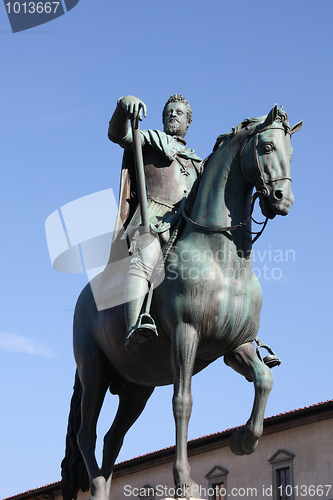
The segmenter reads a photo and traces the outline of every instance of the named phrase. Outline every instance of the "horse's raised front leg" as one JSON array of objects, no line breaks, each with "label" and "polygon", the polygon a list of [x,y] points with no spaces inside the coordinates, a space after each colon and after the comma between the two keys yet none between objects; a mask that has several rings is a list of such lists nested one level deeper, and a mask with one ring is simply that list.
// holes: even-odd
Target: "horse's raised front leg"
[{"label": "horse's raised front leg", "polygon": [[224,356],[225,363],[254,383],[255,391],[255,397],[251,415],[244,429],[236,430],[231,437],[230,446],[232,452],[237,455],[249,454],[253,453],[258,443],[258,439],[262,435],[263,427],[264,414],[268,397],[273,384],[273,376],[271,370],[258,358],[253,343],[246,343],[232,353]]},{"label": "horse's raised front leg", "polygon": [[181,324],[176,328],[174,336],[172,340],[172,352],[171,350],[174,391],[173,399],[172,403],[176,429],[176,455],[173,469],[174,479],[178,497],[197,497],[198,487],[194,481],[190,478],[190,467],[187,454],[187,447],[188,425],[192,408],[191,381],[198,343],[198,335],[194,328],[186,324]]}]

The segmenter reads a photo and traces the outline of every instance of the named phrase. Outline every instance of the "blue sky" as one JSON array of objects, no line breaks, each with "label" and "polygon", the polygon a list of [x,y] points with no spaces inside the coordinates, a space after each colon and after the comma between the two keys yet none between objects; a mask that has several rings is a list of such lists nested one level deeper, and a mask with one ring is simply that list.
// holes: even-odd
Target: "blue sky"
[{"label": "blue sky", "polygon": [[[1,413],[0,497],[4,498],[60,479],[60,463],[63,457],[67,420],[75,369],[72,348],[72,314],[78,294],[87,281],[86,274],[63,274],[52,269],[46,243],[44,224],[51,212],[76,199],[111,187],[117,195],[122,151],[107,140],[107,124],[119,97],[131,93],[147,103],[146,128],[160,128],[162,107],[172,93],[182,93],[191,103],[194,118],[186,139],[202,158],[210,153],[216,138],[246,117],[266,115],[275,103],[283,105],[292,124],[304,119],[303,129],[292,137],[294,152],[292,165],[294,204],[288,216],[273,219],[255,246],[256,266],[262,271],[264,264],[271,270],[261,280],[264,298],[259,336],[273,347],[284,363],[274,370],[274,386],[265,412],[268,416],[332,398],[331,354],[332,350],[332,215],[331,121],[332,113],[332,1],[240,1],[236,2],[175,0],[160,2],[149,0],[120,2],[83,0],[70,12],[45,25],[12,35],[4,6],[1,10],[0,36],[1,40],[1,323],[0,327]],[[219,360],[193,379],[194,404],[189,435],[193,438],[245,423],[251,411],[254,387]],[[119,459],[124,460],[175,443],[170,388],[156,389],[142,417],[129,432]],[[101,453],[101,439],[112,421],[118,400],[108,395],[99,426],[98,459]],[[275,267],[281,269],[281,279],[274,279]],[[276,263],[277,253],[284,258]]]}]

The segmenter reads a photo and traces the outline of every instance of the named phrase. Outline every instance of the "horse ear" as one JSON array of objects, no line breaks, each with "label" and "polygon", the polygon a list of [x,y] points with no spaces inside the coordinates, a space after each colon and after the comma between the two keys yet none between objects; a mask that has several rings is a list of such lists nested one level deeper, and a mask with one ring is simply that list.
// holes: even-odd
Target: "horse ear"
[{"label": "horse ear", "polygon": [[303,124],[303,120],[301,120],[301,121],[294,125],[291,129],[291,135],[296,132],[300,130],[302,128]]},{"label": "horse ear", "polygon": [[263,125],[264,129],[265,128],[269,126],[272,125],[275,120],[277,116],[278,111],[277,104],[274,105],[274,106],[267,116]]}]

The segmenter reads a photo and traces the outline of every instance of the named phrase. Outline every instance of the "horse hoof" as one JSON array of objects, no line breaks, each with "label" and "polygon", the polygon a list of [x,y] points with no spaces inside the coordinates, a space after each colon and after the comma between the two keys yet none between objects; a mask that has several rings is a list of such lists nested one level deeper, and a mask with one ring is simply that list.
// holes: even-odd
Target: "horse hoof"
[{"label": "horse hoof", "polygon": [[105,476],[98,476],[91,481],[91,489],[92,495],[89,500],[109,500],[109,496],[107,495],[106,486],[106,481],[104,477]]},{"label": "horse hoof", "polygon": [[175,494],[175,498],[184,498],[188,499],[193,498],[198,498],[200,493],[200,488],[196,483],[192,482],[187,482],[185,483],[179,483],[176,487]]},{"label": "horse hoof", "polygon": [[247,429],[238,429],[231,434],[230,443],[230,448],[233,454],[238,455],[248,455],[252,454],[255,450],[258,444],[258,439],[251,435]]}]

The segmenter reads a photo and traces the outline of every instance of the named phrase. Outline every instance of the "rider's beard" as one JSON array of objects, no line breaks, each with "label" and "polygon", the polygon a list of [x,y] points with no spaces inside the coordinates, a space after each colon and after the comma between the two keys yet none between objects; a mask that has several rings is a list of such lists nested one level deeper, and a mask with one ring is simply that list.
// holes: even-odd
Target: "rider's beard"
[{"label": "rider's beard", "polygon": [[173,136],[174,135],[179,135],[180,129],[180,125],[178,121],[176,120],[174,120],[170,121],[172,122],[168,121],[166,129],[166,133]]}]

